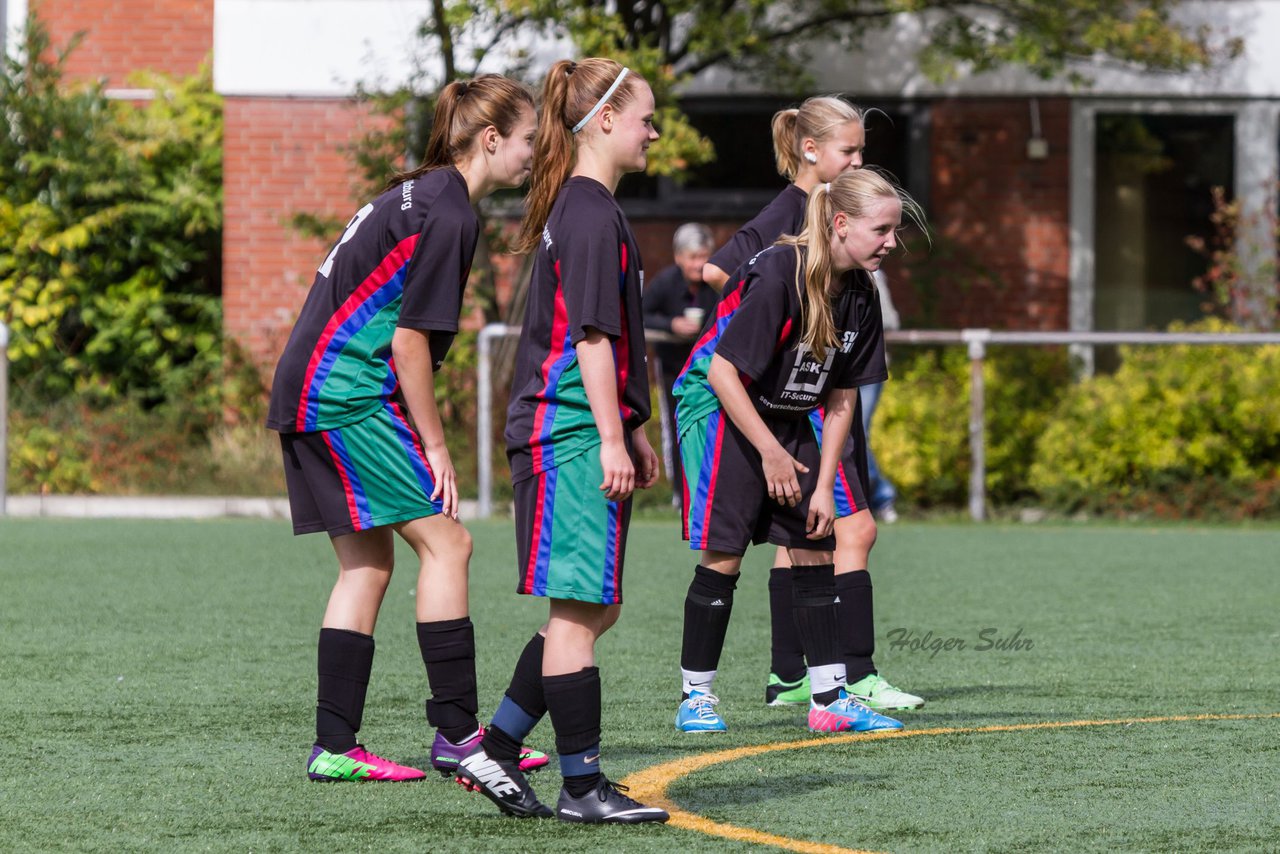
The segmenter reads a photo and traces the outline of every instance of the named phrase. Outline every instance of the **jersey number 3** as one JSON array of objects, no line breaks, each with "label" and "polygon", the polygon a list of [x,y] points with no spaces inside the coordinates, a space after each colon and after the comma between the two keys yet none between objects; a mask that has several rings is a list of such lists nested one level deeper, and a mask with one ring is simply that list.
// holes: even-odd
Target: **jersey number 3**
[{"label": "jersey number 3", "polygon": [[348,223],[341,238],[319,268],[318,273],[326,278],[329,277],[338,250],[352,238],[363,220],[373,211],[374,207],[373,203],[368,203],[357,212]]}]

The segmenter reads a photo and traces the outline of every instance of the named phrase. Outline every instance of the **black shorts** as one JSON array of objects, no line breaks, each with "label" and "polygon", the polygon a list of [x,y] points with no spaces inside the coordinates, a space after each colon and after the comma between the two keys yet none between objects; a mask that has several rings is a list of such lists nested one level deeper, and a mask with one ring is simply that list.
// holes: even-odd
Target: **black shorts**
[{"label": "black shorts", "polygon": [[[866,435],[862,425],[860,397],[855,395],[854,417],[849,436],[843,448],[835,482],[836,519],[844,518],[870,507],[867,497],[871,492],[869,478]],[[821,445],[824,411],[820,408],[810,413],[810,423]]]},{"label": "black shorts", "polygon": [[743,555],[749,544],[770,543],[788,548],[827,551],[835,549],[835,536],[813,539],[806,537],[809,500],[815,490],[820,463],[820,445],[808,418],[791,421],[765,420],[784,449],[810,470],[797,475],[803,498],[794,508],[783,505],[769,497],[759,454],[721,408],[689,426],[680,437],[680,452],[684,470],[684,536],[691,548]]}]

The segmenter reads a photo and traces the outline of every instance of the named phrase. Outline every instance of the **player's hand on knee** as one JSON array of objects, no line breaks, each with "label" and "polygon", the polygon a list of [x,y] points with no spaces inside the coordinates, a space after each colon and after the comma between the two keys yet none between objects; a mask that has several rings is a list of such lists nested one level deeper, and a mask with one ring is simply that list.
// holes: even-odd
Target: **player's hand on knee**
[{"label": "player's hand on knee", "polygon": [[456,473],[449,452],[445,446],[441,445],[435,448],[423,448],[435,483],[435,487],[430,497],[431,501],[441,500],[441,514],[456,520],[458,516],[458,502]]},{"label": "player's hand on knee", "polygon": [[625,445],[621,439],[602,442],[600,453],[600,460],[604,478],[599,488],[605,493],[605,498],[610,501],[622,501],[629,497],[634,490],[636,475],[635,467]]}]

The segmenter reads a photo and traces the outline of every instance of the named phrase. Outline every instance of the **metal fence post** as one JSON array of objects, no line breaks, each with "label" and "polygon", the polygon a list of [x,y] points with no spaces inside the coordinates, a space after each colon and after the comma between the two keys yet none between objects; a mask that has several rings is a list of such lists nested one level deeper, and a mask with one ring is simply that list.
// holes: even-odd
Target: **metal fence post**
[{"label": "metal fence post", "polygon": [[969,509],[971,518],[975,521],[982,521],[986,519],[985,496],[985,389],[983,370],[986,344],[990,337],[990,329],[968,329],[963,331],[963,336],[968,345],[968,354],[970,361],[970,397],[969,436],[971,463],[969,494]]},{"label": "metal fence post", "polygon": [[7,351],[9,331],[4,323],[0,321],[0,517],[6,515],[7,495],[7,474],[8,460],[7,437],[8,383],[8,364]]}]

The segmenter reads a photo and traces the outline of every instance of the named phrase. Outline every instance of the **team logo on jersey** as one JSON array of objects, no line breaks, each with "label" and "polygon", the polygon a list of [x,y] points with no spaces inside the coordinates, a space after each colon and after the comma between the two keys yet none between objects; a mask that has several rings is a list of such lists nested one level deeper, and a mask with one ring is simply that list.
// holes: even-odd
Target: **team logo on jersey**
[{"label": "team logo on jersey", "polygon": [[542,238],[545,248],[549,251],[551,250],[553,243],[548,227],[544,226],[542,233]]},{"label": "team logo on jersey", "polygon": [[858,334],[857,330],[843,332],[842,341],[840,347],[840,352],[847,354],[851,353]]},{"label": "team logo on jersey", "polygon": [[807,345],[801,343],[797,350],[795,362],[785,387],[785,392],[801,392],[819,396],[824,388],[837,352],[834,348],[827,351],[826,359],[820,362],[813,356]]}]

